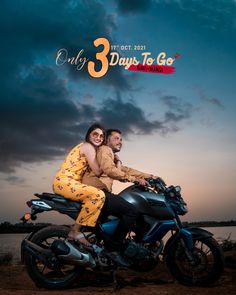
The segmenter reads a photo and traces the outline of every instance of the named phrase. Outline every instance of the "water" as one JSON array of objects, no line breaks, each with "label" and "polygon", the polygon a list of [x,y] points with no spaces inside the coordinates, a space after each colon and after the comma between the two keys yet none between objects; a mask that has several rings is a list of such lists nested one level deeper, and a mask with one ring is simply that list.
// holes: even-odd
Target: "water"
[{"label": "water", "polygon": [[[21,242],[26,235],[27,237],[27,234],[21,233],[19,234],[0,234],[0,254],[3,253],[9,253],[9,252],[13,254],[13,263],[18,263],[20,260],[20,256],[21,256],[20,252],[20,248]],[[210,231],[214,234],[214,238],[218,240],[227,239],[230,235],[230,239],[236,241],[236,226],[231,226],[227,227],[208,227],[203,229]]]},{"label": "water", "polygon": [[21,242],[27,234],[25,233],[18,233],[14,234],[10,233],[11,234],[0,234],[0,253],[12,253],[13,257],[13,263],[18,263],[21,259],[21,255],[20,250]]},{"label": "water", "polygon": [[214,234],[214,238],[218,240],[220,240],[230,238],[230,240],[232,240],[236,241],[236,226],[228,226],[224,227],[208,227],[202,228]]}]

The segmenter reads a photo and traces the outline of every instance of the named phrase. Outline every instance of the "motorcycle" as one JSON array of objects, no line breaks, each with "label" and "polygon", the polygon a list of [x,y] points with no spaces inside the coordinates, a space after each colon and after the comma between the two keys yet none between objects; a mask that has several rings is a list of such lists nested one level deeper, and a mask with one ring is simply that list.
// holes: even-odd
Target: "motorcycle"
[{"label": "motorcycle", "polygon": [[[193,286],[208,286],[218,280],[222,273],[224,265],[224,257],[220,246],[214,238],[212,233],[200,228],[184,227],[179,216],[184,215],[188,212],[186,204],[182,198],[180,186],[166,186],[162,179],[148,179],[149,185],[144,187],[134,184],[120,192],[119,196],[134,205],[139,210],[139,216],[132,232],[126,236],[122,255],[128,263],[127,268],[135,271],[146,272],[153,270],[161,259],[165,262],[170,272],[176,280],[183,284]],[[29,275],[38,287],[42,287],[50,289],[58,289],[68,287],[78,280],[83,272],[88,268],[97,272],[107,270],[115,272],[120,266],[115,256],[110,255],[105,246],[111,240],[120,219],[109,215],[106,220],[100,221],[95,228],[84,228],[84,234],[92,246],[86,246],[74,241],[67,240],[68,226],[50,225],[30,234],[23,240],[21,245],[22,257]],[[23,222],[36,219],[39,213],[53,210],[69,216],[75,220],[81,207],[80,203],[68,200],[61,196],[49,193],[35,194],[39,199],[32,199],[26,203],[31,209],[31,213],[27,213],[22,217]],[[168,236],[167,242],[162,241]]]}]

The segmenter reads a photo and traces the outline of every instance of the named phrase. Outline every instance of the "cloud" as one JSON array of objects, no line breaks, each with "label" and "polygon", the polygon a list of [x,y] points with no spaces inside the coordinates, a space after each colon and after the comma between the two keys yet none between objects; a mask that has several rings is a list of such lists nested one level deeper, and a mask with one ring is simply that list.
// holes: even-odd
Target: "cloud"
[{"label": "cloud", "polygon": [[[18,3],[17,8],[13,3],[8,1],[4,1],[1,6],[0,17],[0,31],[3,41],[1,44],[0,53],[2,57],[0,79],[2,85],[7,85],[11,84],[13,79],[17,79],[22,72],[30,66],[39,65],[50,65],[56,68],[55,61],[56,54],[60,48],[64,48],[68,49],[69,57],[76,56],[81,49],[84,49],[84,55],[91,60],[95,60],[95,53],[99,50],[93,45],[93,41],[99,37],[104,37],[109,39],[113,44],[111,33],[116,29],[115,18],[106,11],[106,7],[101,1],[94,1],[78,0],[64,2],[59,0],[51,1],[36,1],[30,2],[23,0]],[[103,79],[103,82],[116,88],[125,89],[129,88],[128,78],[123,76],[125,73],[118,68],[120,67],[115,67],[112,71],[112,78]],[[57,69],[60,74],[76,81],[83,79],[90,79],[86,66],[80,71],[68,64]]]},{"label": "cloud", "polygon": [[124,102],[121,98],[119,91],[115,100],[110,98],[105,100],[102,107],[99,111],[102,123],[110,128],[118,128],[122,131],[124,135],[133,134],[149,134],[154,131],[159,131],[162,133],[168,132],[168,128],[160,121],[156,120],[152,121],[148,120],[145,112],[132,101]]},{"label": "cloud", "polygon": [[174,96],[164,96],[160,98],[162,99],[161,100],[169,109],[165,114],[165,118],[164,122],[167,123],[167,122],[170,123],[171,122],[176,123],[185,119],[186,119],[190,118],[194,110],[194,108],[192,104],[184,102],[179,98]]},{"label": "cloud", "polygon": [[222,109],[224,109],[224,107],[220,100],[217,98],[206,98],[205,100],[214,105]]},{"label": "cloud", "polygon": [[[96,117],[97,110],[90,106],[82,105],[78,108],[71,98],[73,94],[68,89],[67,81],[71,78],[75,81],[83,79],[90,79],[88,73],[84,71],[79,72],[74,68],[70,66],[60,72],[55,64],[55,55],[58,49],[66,47],[70,50],[70,54],[74,54],[83,47],[88,57],[93,58],[96,50],[93,46],[94,39],[101,36],[105,37],[116,28],[113,17],[107,13],[102,3],[97,1],[38,1],[30,2],[23,0],[16,6],[8,1],[3,1],[0,12],[0,30],[2,41],[0,49],[1,61],[0,84],[0,155],[1,163],[0,170],[6,172],[13,172],[14,168],[26,162],[44,161],[52,159],[56,156],[63,154],[65,149],[81,139],[87,127]],[[121,69],[112,69],[112,74],[101,81],[94,79],[93,83],[103,83],[125,91],[130,87],[127,79]]]},{"label": "cloud", "polygon": [[[162,134],[179,131],[179,126],[177,124],[191,115],[191,106],[179,102],[177,98],[166,96],[163,100],[168,109],[163,118],[151,120],[142,108],[133,101],[125,101],[120,95],[125,91],[132,89],[121,67],[111,68],[109,74],[102,79],[93,79],[92,85],[112,85],[117,94],[115,99],[107,98],[102,101],[100,105],[94,106],[90,103],[92,98],[86,89],[86,97],[82,96],[80,101],[87,100],[83,103],[73,100],[75,94],[70,87],[74,80],[88,79],[88,73],[78,72],[73,66],[59,72],[54,63],[56,50],[66,46],[72,55],[79,49],[84,48],[89,57],[94,56],[94,50],[91,45],[94,39],[101,36],[105,37],[108,31],[117,29],[113,18],[109,16],[101,2],[95,1],[44,1],[30,2],[22,0],[17,7],[8,1],[4,1],[0,13],[0,31],[4,39],[0,47],[1,61],[0,86],[1,93],[0,108],[0,172],[14,172],[15,168],[25,163],[33,163],[52,160],[59,156],[64,155],[69,148],[82,140],[89,125],[96,121],[100,121],[107,127],[119,127],[125,135],[136,134],[149,134],[156,131]],[[138,11],[144,11],[151,2],[137,1],[137,7],[132,7],[119,1],[120,9]]]},{"label": "cloud", "polygon": [[229,33],[229,29],[235,31],[236,27],[235,26],[236,2],[232,0],[228,1],[216,0],[214,2],[201,0],[195,1],[181,0],[176,2],[182,10],[189,14],[190,18],[196,18],[200,26],[222,33]]},{"label": "cloud", "polygon": [[25,186],[24,181],[25,183],[25,179],[21,177],[18,177],[14,175],[10,175],[12,176],[9,176],[5,178],[4,177],[4,181],[8,182],[10,185]]},{"label": "cloud", "polygon": [[143,13],[147,11],[150,7],[151,5],[151,1],[149,0],[132,0],[128,1],[124,0],[118,0],[118,11],[123,14],[130,14]]},{"label": "cloud", "polygon": [[221,109],[225,109],[225,106],[224,106],[219,98],[212,97],[208,97],[205,93],[205,92],[202,88],[202,87],[198,86],[198,85],[194,87],[194,89],[199,97],[204,101]]},{"label": "cloud", "polygon": [[59,147],[64,147],[61,144],[62,139],[69,144],[72,144],[73,136],[70,131],[70,127],[79,119],[79,114],[74,104],[70,99],[69,94],[64,81],[58,78],[50,67],[44,66],[37,66],[32,68],[26,79],[21,80],[16,87],[9,93],[5,95],[5,99],[0,101],[0,148],[1,170],[7,172],[11,171],[12,166],[16,166],[22,162],[31,162],[36,160],[40,161],[49,159],[52,157],[61,153]]},{"label": "cloud", "polygon": [[173,122],[177,123],[190,115],[190,106],[178,103],[177,99],[173,97],[164,97],[163,100],[171,111],[166,112],[164,120],[149,120],[143,109],[138,106],[134,101],[124,101],[118,91],[116,99],[106,98],[99,107],[89,104],[74,102],[69,91],[66,81],[57,77],[51,67],[45,66],[36,66],[31,68],[26,77],[22,78],[18,85],[18,88],[13,90],[14,99],[13,101],[9,95],[8,99],[0,102],[0,151],[1,171],[6,172],[13,172],[16,167],[26,163],[38,162],[55,159],[55,157],[65,154],[68,149],[82,140],[89,125],[97,121],[103,123],[105,127],[109,128],[114,127],[119,128],[123,131],[124,135],[137,134],[149,134],[153,132],[158,132],[161,134],[165,134],[169,132],[175,132],[179,130],[177,126],[172,125]]}]

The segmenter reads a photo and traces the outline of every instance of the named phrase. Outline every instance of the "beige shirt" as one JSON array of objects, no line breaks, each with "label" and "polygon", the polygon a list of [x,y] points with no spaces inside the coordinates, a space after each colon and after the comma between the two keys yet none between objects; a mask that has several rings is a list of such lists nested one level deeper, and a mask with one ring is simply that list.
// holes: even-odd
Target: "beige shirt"
[{"label": "beige shirt", "polygon": [[99,189],[105,189],[109,191],[112,191],[113,180],[117,180],[125,182],[134,182],[138,178],[146,178],[151,177],[151,174],[144,173],[139,171],[122,165],[121,168],[117,168],[115,163],[118,157],[114,153],[110,147],[103,145],[98,149],[97,154],[97,160],[100,167],[103,172],[103,174],[98,178],[89,168],[85,173],[82,180],[82,183],[93,186]]}]

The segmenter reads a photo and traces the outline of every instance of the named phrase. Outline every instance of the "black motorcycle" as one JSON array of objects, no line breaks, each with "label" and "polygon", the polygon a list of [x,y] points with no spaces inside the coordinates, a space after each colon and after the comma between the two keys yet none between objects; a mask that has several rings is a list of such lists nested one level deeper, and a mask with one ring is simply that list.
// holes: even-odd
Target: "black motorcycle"
[{"label": "black motorcycle", "polygon": [[[178,215],[184,215],[188,212],[186,204],[181,196],[181,188],[177,186],[166,187],[162,179],[148,179],[149,185],[144,187],[135,184],[122,191],[119,195],[138,209],[139,215],[135,227],[132,232],[127,235],[122,252],[122,256],[128,263],[128,268],[136,271],[145,272],[151,271],[158,263],[160,259],[164,260],[172,275],[182,284],[196,286],[207,286],[217,281],[222,274],[224,262],[223,253],[217,241],[213,238],[213,234],[200,228],[184,227]],[[48,226],[30,234],[23,240],[21,248],[23,260],[26,266],[29,275],[37,286],[52,289],[56,289],[68,287],[78,280],[83,271],[87,268],[93,269],[94,271],[115,270],[120,267],[119,262],[106,249],[106,244],[112,236],[120,220],[112,215],[105,220],[99,222],[95,228],[84,228],[84,233],[87,239],[92,245],[88,247],[76,242],[67,240],[68,226],[54,225]],[[33,199],[27,202],[32,212],[27,214],[21,219],[25,222],[29,220],[35,220],[39,213],[55,210],[76,219],[81,207],[80,203],[67,200],[61,196],[48,193],[34,194],[40,199]],[[163,240],[165,236],[169,236],[165,244]]]}]

